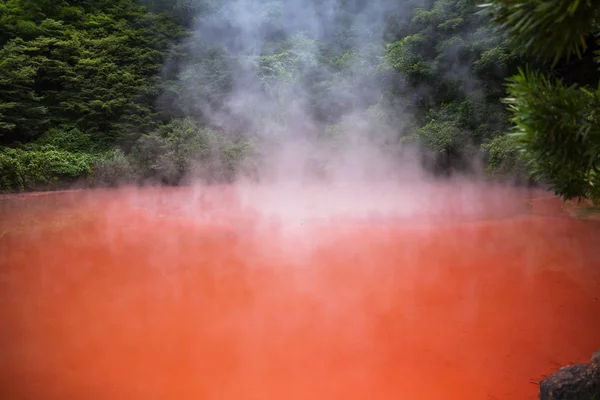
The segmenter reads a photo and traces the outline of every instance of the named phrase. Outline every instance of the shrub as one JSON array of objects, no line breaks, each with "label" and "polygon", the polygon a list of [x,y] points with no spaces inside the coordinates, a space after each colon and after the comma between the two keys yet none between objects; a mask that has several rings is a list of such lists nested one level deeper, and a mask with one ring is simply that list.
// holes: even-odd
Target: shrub
[{"label": "shrub", "polygon": [[122,183],[127,183],[133,181],[135,177],[134,171],[130,161],[124,153],[120,149],[117,149],[101,154],[96,160],[93,165],[90,181],[94,186],[116,186]]},{"label": "shrub", "polygon": [[18,191],[45,188],[56,188],[63,182],[68,182],[88,175],[91,171],[94,158],[90,154],[70,152],[58,149],[56,147],[47,145],[35,149],[13,148],[1,148],[0,153],[0,190],[7,191]]},{"label": "shrub", "polygon": [[168,184],[177,184],[190,175],[207,180],[231,180],[238,173],[240,169],[248,167],[247,159],[255,154],[253,144],[245,140],[233,140],[220,132],[207,128],[200,128],[194,120],[187,118],[174,120],[169,124],[151,133],[142,135],[138,140],[131,154],[132,164],[137,174],[143,179],[153,179]]},{"label": "shrub", "polygon": [[80,152],[89,151],[92,146],[91,134],[85,133],[74,127],[64,126],[63,127],[55,128],[49,130],[44,134],[37,141],[38,144],[44,146],[50,145],[62,150],[73,152]]},{"label": "shrub", "polygon": [[501,135],[495,137],[481,145],[481,149],[485,154],[487,161],[487,172],[493,177],[512,177],[518,180],[526,180],[527,176],[525,165],[516,140],[509,135]]}]

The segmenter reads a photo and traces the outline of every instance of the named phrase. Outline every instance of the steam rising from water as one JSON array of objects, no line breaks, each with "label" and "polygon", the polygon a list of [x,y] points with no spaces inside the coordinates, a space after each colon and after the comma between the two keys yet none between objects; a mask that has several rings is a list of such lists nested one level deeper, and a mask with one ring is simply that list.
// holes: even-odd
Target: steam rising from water
[{"label": "steam rising from water", "polygon": [[[196,21],[194,33],[189,39],[188,52],[198,52],[197,61],[187,65],[179,65],[183,100],[179,105],[188,115],[224,129],[229,134],[257,138],[263,161],[258,172],[261,181],[269,183],[315,181],[325,179],[330,182],[396,180],[400,177],[421,176],[413,151],[398,146],[398,140],[406,131],[412,119],[410,113],[398,106],[393,111],[396,122],[394,127],[387,125],[381,117],[382,80],[386,73],[379,68],[384,49],[383,38],[389,17],[405,14],[420,2],[312,0],[294,0],[283,2],[260,0],[233,0],[222,2]],[[346,56],[343,69],[326,61],[327,56]],[[226,97],[216,95],[218,85],[225,81],[231,90]],[[337,141],[325,132],[333,126],[339,128]],[[221,59],[219,66],[209,62],[202,62],[204,56]]]}]

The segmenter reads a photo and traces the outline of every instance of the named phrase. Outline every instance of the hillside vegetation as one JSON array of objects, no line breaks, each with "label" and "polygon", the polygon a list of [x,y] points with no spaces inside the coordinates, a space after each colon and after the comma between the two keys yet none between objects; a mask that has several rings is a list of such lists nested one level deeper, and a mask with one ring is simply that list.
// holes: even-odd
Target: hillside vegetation
[{"label": "hillside vegetation", "polygon": [[[566,197],[599,198],[598,164],[600,145],[598,46],[596,39],[600,9],[597,2],[524,0],[507,3],[497,0],[483,8],[468,0],[408,1],[397,7],[377,0],[369,6],[363,1],[335,0],[322,34],[316,36],[301,26],[291,26],[285,18],[286,1],[253,1],[252,15],[260,16],[260,48],[250,57],[231,43],[214,37],[230,37],[237,27],[220,24],[221,36],[205,34],[204,26],[232,0],[158,0],[149,2],[130,0],[8,0],[0,5],[0,191],[15,191],[56,188],[82,180],[90,185],[153,182],[180,184],[191,174],[209,181],[229,181],[253,168],[268,149],[250,121],[232,118],[226,124],[214,115],[230,115],[232,98],[239,93],[239,65],[248,58],[258,91],[270,107],[268,119],[294,121],[290,98],[302,87],[302,116],[309,119],[316,133],[335,146],[347,126],[347,115],[360,112],[368,116],[372,130],[387,132],[378,142],[387,149],[410,143],[420,150],[422,165],[434,174],[469,173],[482,161],[490,176],[524,180],[533,177]],[[376,35],[366,21],[360,19],[375,3],[388,9]],[[326,2],[305,0],[316,7]]]}]

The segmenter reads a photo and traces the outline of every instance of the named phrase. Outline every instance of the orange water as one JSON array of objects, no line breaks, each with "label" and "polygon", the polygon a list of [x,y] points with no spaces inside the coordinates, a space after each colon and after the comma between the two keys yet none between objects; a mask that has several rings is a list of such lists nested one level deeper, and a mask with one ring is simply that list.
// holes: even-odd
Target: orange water
[{"label": "orange water", "polygon": [[[1,201],[0,246],[0,391],[2,399],[221,399],[225,400],[312,399],[536,399],[538,381],[562,364],[585,361],[600,344],[600,227],[590,222],[528,214],[524,196],[514,193],[509,214],[459,220],[460,215],[436,211],[436,220],[341,220],[306,224],[301,230],[286,234],[285,221],[263,222],[259,213],[236,208],[232,191],[216,191],[211,198],[187,196],[184,189],[168,191],[147,190],[133,199],[128,191],[76,192]],[[192,219],[210,208],[211,218]]]}]

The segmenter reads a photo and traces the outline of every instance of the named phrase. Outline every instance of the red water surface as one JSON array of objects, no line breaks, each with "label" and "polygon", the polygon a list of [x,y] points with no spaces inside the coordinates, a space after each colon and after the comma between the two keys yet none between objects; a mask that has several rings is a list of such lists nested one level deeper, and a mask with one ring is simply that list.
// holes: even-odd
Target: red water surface
[{"label": "red water surface", "polygon": [[220,399],[224,400],[311,399],[536,399],[538,381],[563,364],[586,361],[600,345],[600,226],[596,223],[574,220],[559,215],[534,215],[526,194],[515,191],[492,192],[476,200],[494,207],[447,207],[457,189],[447,188],[415,218],[338,218],[316,221],[303,221],[291,231],[285,219],[263,217],[259,204],[242,206],[234,188],[206,188],[199,192],[182,189],[86,191],[0,200],[0,391],[2,399]]}]

